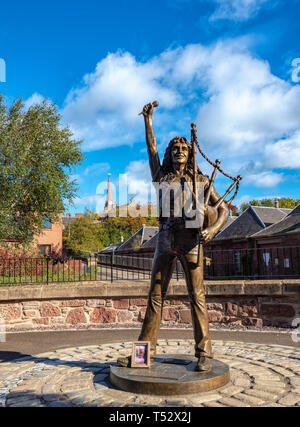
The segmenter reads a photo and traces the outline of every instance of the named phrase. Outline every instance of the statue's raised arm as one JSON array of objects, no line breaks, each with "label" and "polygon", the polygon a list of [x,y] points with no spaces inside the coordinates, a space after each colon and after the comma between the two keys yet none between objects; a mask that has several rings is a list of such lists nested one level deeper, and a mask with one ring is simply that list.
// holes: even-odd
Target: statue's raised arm
[{"label": "statue's raised arm", "polygon": [[141,113],[144,117],[146,136],[146,140],[148,151],[149,161],[152,178],[152,181],[158,181],[162,174],[162,171],[159,156],[157,150],[157,144],[155,135],[153,127],[153,122],[152,118],[154,107],[158,107],[158,102],[154,101],[153,103],[146,104],[143,109]]}]

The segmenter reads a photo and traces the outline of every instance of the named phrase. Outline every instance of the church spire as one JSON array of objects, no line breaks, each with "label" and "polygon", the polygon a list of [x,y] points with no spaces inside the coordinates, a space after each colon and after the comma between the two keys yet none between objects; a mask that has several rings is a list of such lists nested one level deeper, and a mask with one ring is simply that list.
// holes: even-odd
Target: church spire
[{"label": "church spire", "polygon": [[113,208],[113,203],[111,187],[110,176],[110,174],[108,174],[107,192],[106,200],[104,210],[106,210],[108,211]]}]

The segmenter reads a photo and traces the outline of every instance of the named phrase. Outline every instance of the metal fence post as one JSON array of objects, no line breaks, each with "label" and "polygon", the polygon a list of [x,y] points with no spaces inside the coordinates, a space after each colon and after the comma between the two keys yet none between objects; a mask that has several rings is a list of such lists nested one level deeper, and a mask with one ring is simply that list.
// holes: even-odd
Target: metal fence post
[{"label": "metal fence post", "polygon": [[111,283],[113,283],[113,270],[114,254],[114,250],[112,251],[111,260]]},{"label": "metal fence post", "polygon": [[89,262],[90,276],[90,280],[92,280],[92,269],[91,258],[91,254],[89,254],[90,264]]},{"label": "metal fence post", "polygon": [[47,256],[46,260],[47,264],[47,286],[49,282],[49,259]]}]

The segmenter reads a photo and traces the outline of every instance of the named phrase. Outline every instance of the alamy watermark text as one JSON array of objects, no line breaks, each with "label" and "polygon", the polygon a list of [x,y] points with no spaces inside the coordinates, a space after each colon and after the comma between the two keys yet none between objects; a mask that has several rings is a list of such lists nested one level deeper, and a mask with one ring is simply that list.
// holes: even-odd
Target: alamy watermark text
[{"label": "alamy watermark text", "polygon": [[6,82],[6,64],[4,59],[0,58],[0,82]]},{"label": "alamy watermark text", "polygon": [[300,58],[295,58],[294,60],[293,58],[292,65],[293,68],[292,73],[292,81],[295,83],[299,83],[300,81]]}]

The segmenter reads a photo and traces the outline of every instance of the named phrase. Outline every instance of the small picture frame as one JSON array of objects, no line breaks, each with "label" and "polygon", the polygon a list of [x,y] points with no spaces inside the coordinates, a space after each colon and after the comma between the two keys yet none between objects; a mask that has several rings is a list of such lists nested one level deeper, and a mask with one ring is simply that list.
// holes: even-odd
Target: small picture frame
[{"label": "small picture frame", "polygon": [[132,343],[132,352],[131,363],[131,367],[136,368],[150,368],[150,342],[148,341],[137,341]]}]

